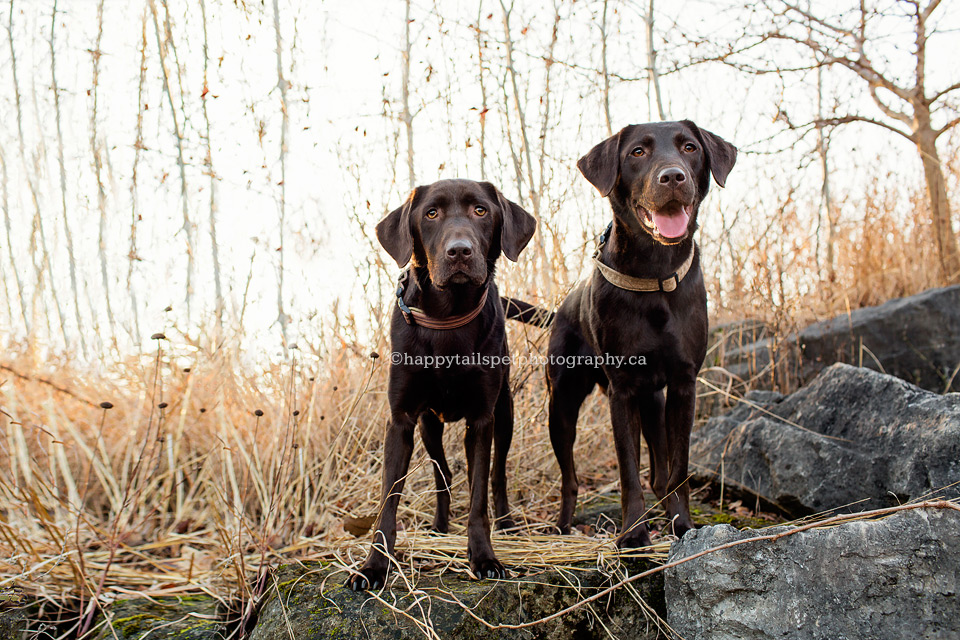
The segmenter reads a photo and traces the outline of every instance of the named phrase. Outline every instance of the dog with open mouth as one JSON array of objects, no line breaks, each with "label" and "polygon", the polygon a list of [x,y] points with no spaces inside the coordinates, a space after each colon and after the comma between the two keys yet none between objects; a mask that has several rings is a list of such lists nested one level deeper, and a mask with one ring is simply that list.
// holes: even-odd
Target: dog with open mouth
[{"label": "dog with open mouth", "polygon": [[[687,120],[628,126],[589,151],[577,164],[584,177],[610,202],[614,218],[601,238],[594,260],[597,268],[566,297],[553,317],[547,369],[549,392],[549,434],[561,471],[561,506],[557,524],[562,533],[569,531],[579,490],[573,454],[579,408],[596,384],[608,395],[620,479],[623,529],[616,542],[621,548],[646,546],[651,543],[639,472],[641,432],[650,451],[651,484],[657,497],[664,502],[671,529],[678,537],[694,527],[689,514],[688,462],[690,433],[694,419],[697,375],[705,357],[708,331],[706,293],[700,266],[700,252],[694,240],[699,209],[713,179],[722,187],[736,160],[736,147]],[[563,364],[606,354],[621,357],[629,364],[619,366],[606,359],[600,367]]]}]

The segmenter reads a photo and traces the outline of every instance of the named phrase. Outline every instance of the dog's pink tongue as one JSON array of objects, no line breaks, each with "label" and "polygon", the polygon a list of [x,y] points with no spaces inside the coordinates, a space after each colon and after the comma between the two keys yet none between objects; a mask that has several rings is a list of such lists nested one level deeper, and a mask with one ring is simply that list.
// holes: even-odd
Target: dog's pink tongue
[{"label": "dog's pink tongue", "polygon": [[676,238],[682,236],[686,232],[689,221],[689,216],[688,207],[683,207],[679,212],[668,214],[661,213],[655,211],[651,212],[653,220],[661,236],[668,238]]}]

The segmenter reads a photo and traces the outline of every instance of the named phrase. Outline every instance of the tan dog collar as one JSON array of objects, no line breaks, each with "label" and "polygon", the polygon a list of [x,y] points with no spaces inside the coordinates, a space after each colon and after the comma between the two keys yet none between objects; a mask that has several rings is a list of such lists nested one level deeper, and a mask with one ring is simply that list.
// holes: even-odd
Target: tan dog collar
[{"label": "tan dog collar", "polygon": [[597,248],[593,256],[593,260],[602,276],[611,284],[622,289],[638,292],[670,292],[675,290],[688,272],[692,265],[696,247],[695,241],[688,256],[676,271],[663,279],[657,278],[639,278],[622,273],[604,264],[600,260],[601,250],[606,243],[612,228],[612,221],[600,237]]}]

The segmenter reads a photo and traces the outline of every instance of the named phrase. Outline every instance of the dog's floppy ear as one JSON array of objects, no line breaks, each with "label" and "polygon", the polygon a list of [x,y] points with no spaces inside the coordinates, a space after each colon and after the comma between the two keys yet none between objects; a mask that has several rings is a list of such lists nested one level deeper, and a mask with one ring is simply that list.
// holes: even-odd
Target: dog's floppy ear
[{"label": "dog's floppy ear", "polygon": [[709,167],[714,179],[720,187],[724,187],[726,179],[736,162],[737,150],[735,146],[709,131],[700,128],[691,121],[687,120],[683,123],[691,128],[703,144]]},{"label": "dog's floppy ear", "polygon": [[403,205],[391,212],[376,225],[376,235],[381,244],[402,269],[409,262],[413,251],[413,238],[411,230],[410,214],[418,195],[419,187],[411,192]]},{"label": "dog's floppy ear", "polygon": [[501,252],[510,260],[516,262],[520,253],[527,245],[535,232],[537,221],[531,214],[515,203],[507,199],[495,186],[488,182],[482,182],[482,186],[495,197],[502,214],[501,235]]},{"label": "dog's floppy ear", "polygon": [[577,162],[577,167],[584,176],[604,197],[608,196],[616,185],[620,174],[620,140],[622,135],[628,128],[624,128],[615,135],[596,145]]}]

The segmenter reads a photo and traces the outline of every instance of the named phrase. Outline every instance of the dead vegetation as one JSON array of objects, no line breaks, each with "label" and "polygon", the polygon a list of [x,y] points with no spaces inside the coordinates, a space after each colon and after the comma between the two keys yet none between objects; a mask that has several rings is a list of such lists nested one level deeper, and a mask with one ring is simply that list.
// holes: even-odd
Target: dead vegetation
[{"label": "dead vegetation", "polygon": [[[5,434],[0,450],[0,535],[2,583],[52,603],[75,602],[80,615],[72,630],[87,628],[97,607],[119,597],[209,593],[245,613],[263,592],[267,568],[288,560],[334,560],[346,568],[363,558],[369,538],[361,538],[377,511],[382,433],[387,414],[385,394],[387,339],[382,333],[370,344],[355,340],[356,317],[346,316],[321,347],[309,352],[293,347],[287,360],[259,370],[238,348],[205,349],[183,337],[154,336],[155,351],[94,372],[66,360],[49,359],[36,345],[22,345],[17,356],[4,359],[0,386]],[[732,259],[755,276],[731,286],[711,279],[716,318],[756,316],[785,332],[807,321],[920,290],[935,282],[919,265],[930,246],[915,240],[925,223],[919,196],[907,199],[913,215],[894,225],[893,214],[905,204],[876,184],[865,203],[863,224],[843,230],[836,283],[808,291],[798,285],[820,278],[803,239],[790,239],[797,213],[788,208],[777,241],[762,236]],[[509,462],[509,489],[518,530],[495,538],[495,546],[506,563],[517,566],[552,566],[591,561],[611,551],[609,538],[551,536],[559,482],[546,428],[545,393],[540,365],[515,365],[516,429]],[[429,460],[418,443],[400,512],[405,572],[467,571],[462,549],[466,493],[461,425],[450,425],[446,438],[454,474],[452,535],[426,542],[422,533],[433,517],[433,480]],[[576,455],[586,497],[616,489],[616,465],[603,398],[590,397],[580,418]],[[527,357],[545,354],[545,331],[518,325],[510,327],[513,354]],[[506,291],[524,291],[525,273],[507,268],[500,278]],[[662,563],[669,542],[661,539],[648,556]],[[371,308],[370,324],[382,327],[387,308]],[[725,388],[705,386],[705,394],[729,395]],[[708,266],[715,245],[703,242]],[[736,504],[739,515],[754,515],[749,508]],[[742,380],[741,391],[762,382]]]}]

